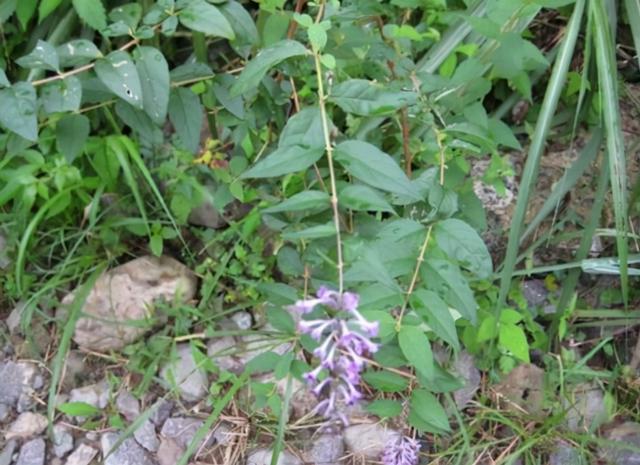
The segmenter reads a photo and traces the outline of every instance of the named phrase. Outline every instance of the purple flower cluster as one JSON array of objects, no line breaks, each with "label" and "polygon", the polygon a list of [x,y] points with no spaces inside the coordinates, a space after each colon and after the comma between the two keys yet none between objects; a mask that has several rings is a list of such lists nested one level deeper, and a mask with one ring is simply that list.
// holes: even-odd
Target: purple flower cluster
[{"label": "purple flower cluster", "polygon": [[357,386],[360,381],[360,374],[366,363],[364,356],[378,351],[378,345],[369,339],[378,335],[378,323],[366,320],[358,310],[359,295],[349,292],[340,293],[321,286],[315,298],[297,301],[291,308],[305,314],[312,312],[319,304],[335,311],[334,316],[311,320],[301,320],[298,325],[299,332],[307,334],[320,344],[313,352],[320,362],[318,366],[304,375],[306,381],[316,396],[322,398],[313,412],[331,420],[339,419],[346,425],[348,420],[339,407],[344,404],[353,405],[363,397]]},{"label": "purple flower cluster", "polygon": [[389,441],[386,445],[382,457],[382,461],[384,465],[417,465],[419,458],[418,454],[420,449],[420,444],[415,439],[405,436],[398,436]]}]

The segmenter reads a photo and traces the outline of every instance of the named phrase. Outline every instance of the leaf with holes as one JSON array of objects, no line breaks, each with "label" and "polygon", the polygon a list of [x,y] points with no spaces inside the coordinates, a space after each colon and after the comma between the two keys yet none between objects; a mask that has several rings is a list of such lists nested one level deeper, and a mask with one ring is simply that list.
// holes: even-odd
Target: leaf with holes
[{"label": "leaf with holes", "polygon": [[168,65],[162,53],[153,47],[143,46],[137,49],[136,65],[140,78],[143,96],[143,106],[144,110],[156,124],[161,124],[165,121],[168,108],[170,89],[170,77]]},{"label": "leaf with holes", "polygon": [[80,107],[82,95],[82,87],[79,79],[74,76],[69,76],[67,78],[49,83],[44,86],[41,91],[41,101],[46,113],[50,114],[60,112],[70,112],[77,111]]},{"label": "leaf with holes", "polygon": [[111,53],[104,58],[96,61],[95,70],[98,77],[103,84],[116,95],[138,109],[143,109],[142,88],[138,72],[133,61],[128,53],[123,51],[116,51]]},{"label": "leaf with holes", "polygon": [[246,66],[231,90],[231,96],[237,96],[254,89],[258,86],[265,75],[272,67],[289,58],[307,54],[308,50],[299,42],[292,40],[283,40],[261,50]]},{"label": "leaf with holes", "polygon": [[195,154],[198,149],[200,138],[200,133],[204,117],[203,110],[200,100],[197,95],[187,88],[177,88],[172,91],[170,95],[168,110],[169,118],[176,130],[178,136],[183,147]]},{"label": "leaf with holes", "polygon": [[218,8],[202,0],[191,0],[184,9],[179,12],[179,19],[181,24],[192,30],[202,32],[208,35],[223,37],[232,40],[236,37],[228,19],[220,12]]},{"label": "leaf with holes", "polygon": [[30,141],[37,141],[38,134],[36,93],[34,87],[29,83],[23,82],[19,82],[10,87],[0,90],[0,123],[7,129]]}]

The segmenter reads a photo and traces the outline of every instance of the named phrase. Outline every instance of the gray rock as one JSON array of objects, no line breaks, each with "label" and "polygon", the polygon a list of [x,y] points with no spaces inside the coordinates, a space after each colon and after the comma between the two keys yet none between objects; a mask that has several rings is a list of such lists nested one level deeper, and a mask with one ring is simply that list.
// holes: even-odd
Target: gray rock
[{"label": "gray rock", "polygon": [[146,449],[151,452],[156,452],[158,449],[160,443],[156,433],[155,426],[150,420],[146,420],[141,426],[134,431],[134,437],[138,443]]},{"label": "gray rock", "polygon": [[11,413],[11,408],[7,405],[3,403],[0,403],[0,423],[4,423],[8,420]]},{"label": "gray rock", "polygon": [[608,421],[609,417],[602,390],[596,385],[591,383],[584,383],[576,386],[573,392],[573,401],[565,400],[565,407],[567,410],[565,420],[569,429],[574,432],[581,431],[591,431],[601,425]]},{"label": "gray rock", "polygon": [[85,444],[81,444],[68,458],[64,465],[89,465],[99,451]]},{"label": "gray rock", "polygon": [[216,445],[225,446],[232,442],[234,438],[234,434],[232,425],[226,422],[221,422],[215,429],[213,435],[214,440]]},{"label": "gray rock", "polygon": [[313,441],[313,445],[308,454],[308,461],[313,463],[315,465],[338,465],[341,457],[344,455],[344,442],[342,436],[337,434],[323,434]]},{"label": "gray rock", "polygon": [[20,451],[16,465],[44,465],[45,461],[45,441],[41,438],[35,438],[23,444]]},{"label": "gray rock", "polygon": [[558,441],[550,455],[548,465],[587,465],[586,461],[583,458],[578,449],[563,441]]},{"label": "gray rock", "polygon": [[197,367],[196,362],[193,357],[190,345],[188,343],[177,346],[177,359],[165,364],[161,371],[161,377],[169,387],[173,387],[175,383],[182,399],[188,402],[194,402],[200,400],[207,394],[208,388],[208,381],[204,372]]},{"label": "gray rock", "polygon": [[233,314],[231,318],[240,330],[247,330],[251,328],[253,324],[252,318],[251,314],[245,311],[241,311]]},{"label": "gray rock", "polygon": [[158,449],[157,454],[159,465],[175,465],[184,452],[185,449],[172,439],[166,438],[162,438]]},{"label": "gray rock", "polygon": [[[194,437],[198,429],[203,423],[203,421],[195,418],[183,417],[173,417],[166,420],[162,428],[160,433],[162,437],[174,440],[181,448],[186,448]],[[212,445],[214,440],[212,436],[204,438],[207,447]],[[200,447],[202,443],[197,446]]]},{"label": "gray rock", "polygon": [[19,403],[33,405],[32,397],[34,393],[34,382],[39,373],[39,369],[34,364],[27,362],[17,362],[8,361],[0,363],[0,402],[11,407],[16,407]]},{"label": "gray rock", "polygon": [[[271,465],[272,456],[273,454],[272,450],[262,448],[253,451],[248,455],[246,465]],[[302,465],[302,462],[299,458],[287,451],[283,451],[278,455],[277,465]]]},{"label": "gray rock", "polygon": [[10,465],[12,461],[14,452],[17,445],[15,440],[11,440],[6,443],[3,449],[0,453],[0,465]]},{"label": "gray rock", "polygon": [[16,420],[10,425],[5,435],[6,440],[9,440],[13,438],[19,438],[26,439],[38,435],[44,431],[48,424],[47,418],[43,415],[37,413],[25,412],[20,414]]},{"label": "gray rock", "polygon": [[455,391],[453,395],[457,406],[460,409],[464,409],[473,398],[479,387],[481,379],[480,371],[476,368],[474,359],[472,355],[465,351],[462,351],[454,362],[453,367],[454,372],[465,381],[465,386]]},{"label": "gray rock", "polygon": [[210,339],[207,345],[207,355],[212,359],[213,363],[221,369],[238,374],[244,370],[244,364],[240,359],[232,355],[237,349],[237,342],[232,336],[225,336],[223,337]]},{"label": "gray rock", "polygon": [[[120,349],[136,341],[154,327],[149,318],[152,316],[161,322],[164,315],[153,311],[153,303],[160,298],[170,302],[178,299],[184,302],[194,298],[197,286],[197,278],[186,266],[169,257],[160,257],[146,256],[131,261],[112,269],[100,276],[91,290],[82,308],[83,316],[77,322],[73,338],[80,347],[101,352]],[[74,298],[75,291],[64,297],[58,313],[61,318]]]},{"label": "gray rock", "polygon": [[5,321],[6,325],[9,330],[10,334],[17,334],[21,323],[22,318],[22,314],[24,310],[26,302],[22,300],[20,300],[13,309]]},{"label": "gray rock", "polygon": [[[619,444],[602,447],[599,454],[608,464],[615,465],[640,465],[640,454],[637,450],[640,446],[640,424],[632,422],[625,422],[609,431],[606,438]],[[624,444],[628,445],[631,448],[625,448]]]},{"label": "gray rock", "polygon": [[116,407],[119,413],[123,415],[128,421],[134,421],[140,414],[140,403],[129,391],[125,390],[121,390],[118,395],[116,399]]},{"label": "gray rock", "polygon": [[227,225],[228,223],[223,217],[215,208],[212,201],[207,200],[202,204],[192,209],[188,217],[188,222],[197,226],[203,226],[214,229],[218,229]]},{"label": "gray rock", "polygon": [[393,439],[398,437],[399,433],[395,431],[378,424],[363,424],[348,426],[344,431],[344,440],[347,447],[354,455],[374,459],[378,459],[386,444]]},{"label": "gray rock", "polygon": [[[239,350],[237,356],[244,366],[255,357],[267,351],[272,351],[279,355],[283,355],[292,349],[292,344],[289,342],[284,342],[280,343],[271,336],[260,334],[249,334],[239,338]],[[274,330],[268,325],[263,328],[268,331]]]},{"label": "gray rock", "polygon": [[93,406],[100,409],[104,409],[108,404],[110,395],[108,382],[105,380],[98,383],[71,390],[70,393],[69,402],[82,402]]},{"label": "gray rock", "polygon": [[116,442],[119,438],[118,433],[104,433],[101,438],[101,443],[102,455],[107,458],[104,461],[104,465],[157,465],[157,461],[149,455],[147,451],[138,444],[134,439],[130,438],[125,439],[116,449],[107,456]]},{"label": "gray rock", "polygon": [[170,415],[174,407],[174,403],[163,398],[160,398],[154,403],[152,407],[154,410],[149,418],[152,423],[158,427],[162,425],[167,419]]},{"label": "gray rock", "polygon": [[53,428],[52,440],[53,446],[53,452],[56,457],[62,458],[69,452],[73,449],[74,442],[73,437],[68,428],[60,424],[56,424]]},{"label": "gray rock", "polygon": [[521,285],[522,292],[529,307],[534,308],[538,307],[544,304],[548,298],[549,292],[543,280],[537,279],[532,279],[528,280],[525,280]]}]

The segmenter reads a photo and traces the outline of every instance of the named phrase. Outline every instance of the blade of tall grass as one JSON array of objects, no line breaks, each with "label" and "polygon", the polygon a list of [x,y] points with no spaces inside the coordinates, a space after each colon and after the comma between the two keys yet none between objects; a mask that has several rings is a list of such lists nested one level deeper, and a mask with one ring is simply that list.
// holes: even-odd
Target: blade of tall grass
[{"label": "blade of tall grass", "polygon": [[80,316],[82,308],[93,286],[106,267],[105,263],[99,265],[91,274],[89,278],[80,288],[74,296],[73,302],[68,309],[67,321],[64,327],[63,333],[60,339],[55,357],[53,361],[51,379],[48,393],[47,414],[49,423],[48,430],[51,435],[55,411],[56,399],[58,386],[60,381],[65,360],[75,328],[76,322]]},{"label": "blade of tall grass", "polygon": [[627,16],[631,29],[633,37],[634,44],[636,49],[636,58],[638,61],[638,65],[640,68],[640,0],[625,0],[625,7],[627,12]]},{"label": "blade of tall grass", "polygon": [[580,178],[588,166],[592,163],[599,151],[602,140],[602,131],[598,127],[592,134],[591,138],[578,158],[564,174],[560,181],[556,185],[534,218],[527,227],[520,238],[521,243],[526,239],[555,208],[561,200],[573,187]]},{"label": "blade of tall grass", "polygon": [[507,250],[501,275],[499,296],[496,305],[496,312],[500,311],[506,302],[517,257],[522,227],[525,217],[531,189],[535,184],[538,172],[540,159],[544,150],[545,143],[557,105],[565,83],[569,66],[572,58],[581,24],[585,6],[585,0],[576,0],[573,12],[566,29],[565,36],[559,50],[558,57],[554,65],[530,147],[525,165],[508,240]]},{"label": "blade of tall grass", "polygon": [[293,379],[290,374],[287,378],[287,383],[283,402],[280,414],[276,438],[273,449],[270,465],[278,465],[280,461],[279,460],[280,453],[282,452],[284,444],[284,437],[289,418],[289,407],[292,394]]},{"label": "blade of tall grass", "polygon": [[616,239],[618,256],[620,260],[620,272],[622,292],[626,306],[628,302],[629,290],[627,267],[628,241],[626,234],[628,229],[627,214],[627,197],[626,164],[624,142],[620,122],[617,74],[617,66],[615,58],[615,43],[613,42],[609,25],[602,0],[592,0],[590,4],[590,11],[593,16],[593,33],[601,101],[606,137],[616,230],[618,234]]}]

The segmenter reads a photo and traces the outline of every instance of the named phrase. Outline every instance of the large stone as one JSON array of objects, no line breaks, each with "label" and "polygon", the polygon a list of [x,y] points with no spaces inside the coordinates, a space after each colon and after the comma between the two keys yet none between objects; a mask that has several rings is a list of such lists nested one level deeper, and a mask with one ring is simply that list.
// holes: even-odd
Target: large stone
[{"label": "large stone", "polygon": [[149,420],[147,420],[134,431],[134,437],[138,443],[146,449],[151,452],[157,451],[160,444],[155,428],[154,424]]},{"label": "large stone", "polygon": [[[121,349],[125,346],[134,342],[152,328],[154,322],[163,321],[165,316],[154,310],[153,304],[160,299],[168,301],[178,300],[187,301],[195,296],[197,285],[197,278],[186,266],[169,257],[159,257],[145,256],[116,267],[100,276],[91,290],[82,308],[83,315],[77,322],[73,338],[80,347],[101,352]],[[67,306],[73,302],[75,291],[64,297],[62,311],[67,312]]]},{"label": "large stone", "polygon": [[64,465],[89,465],[97,454],[98,452],[97,450],[85,444],[81,444],[68,458]]},{"label": "large stone", "polygon": [[[273,453],[271,449],[258,449],[253,451],[248,455],[246,465],[271,465]],[[277,465],[302,465],[302,462],[299,458],[287,451],[283,451],[278,455]]]},{"label": "large stone", "polygon": [[29,403],[30,400],[35,390],[34,386],[39,375],[39,370],[34,364],[27,362],[16,362],[9,361],[0,363],[0,403],[13,407],[17,406],[18,404]]},{"label": "large stone", "polygon": [[101,438],[101,446],[103,457],[107,457],[104,461],[104,465],[157,465],[158,463],[154,458],[132,438],[126,438],[113,452],[111,450],[120,437],[117,433],[104,433]]},{"label": "large stone", "polygon": [[48,425],[48,421],[45,416],[37,413],[25,412],[20,414],[16,420],[10,425],[8,430],[5,435],[6,440],[9,440],[13,438],[19,438],[26,439],[42,433]]},{"label": "large stone", "polygon": [[116,398],[116,407],[119,413],[123,415],[128,421],[134,421],[140,414],[140,406],[139,402],[130,392],[126,390],[121,390]]},{"label": "large stone", "polygon": [[161,371],[161,376],[169,388],[176,385],[181,397],[188,402],[194,402],[200,400],[207,394],[208,388],[208,381],[204,372],[198,368],[191,349],[190,345],[187,343],[177,346],[177,359],[171,361],[164,365]]},{"label": "large stone", "polygon": [[348,426],[344,432],[344,440],[347,447],[355,456],[362,456],[372,459],[378,459],[383,451],[386,444],[393,439],[399,437],[399,433],[391,429],[385,427],[379,424],[370,423]]},{"label": "large stone", "polygon": [[41,438],[36,438],[24,443],[21,448],[16,465],[44,465],[45,461],[45,441]]},{"label": "large stone", "polygon": [[308,461],[315,465],[339,465],[340,459],[344,454],[344,442],[342,436],[337,434],[323,434],[314,440],[313,445],[307,455]]},{"label": "large stone", "polygon": [[581,431],[585,432],[592,431],[609,420],[609,414],[606,405],[603,391],[594,383],[584,383],[576,386],[573,391],[573,400],[565,400],[565,407],[567,410],[565,420],[569,429],[576,432]]},{"label": "large stone", "polygon": [[606,438],[613,443],[609,445],[602,445],[600,451],[600,456],[605,460],[607,464],[616,465],[640,465],[640,452],[637,451],[640,449],[640,424],[632,422],[625,422],[609,431]]},{"label": "large stone", "polygon": [[531,364],[523,364],[515,368],[499,383],[495,385],[493,390],[497,397],[497,401],[501,402],[505,400],[504,405],[508,410],[525,411],[532,415],[539,415],[543,413],[544,386],[544,371],[540,368]]},{"label": "large stone", "polygon": [[149,418],[152,423],[158,427],[160,427],[167,419],[170,415],[174,407],[174,403],[163,398],[159,398],[152,406],[153,412]]}]

